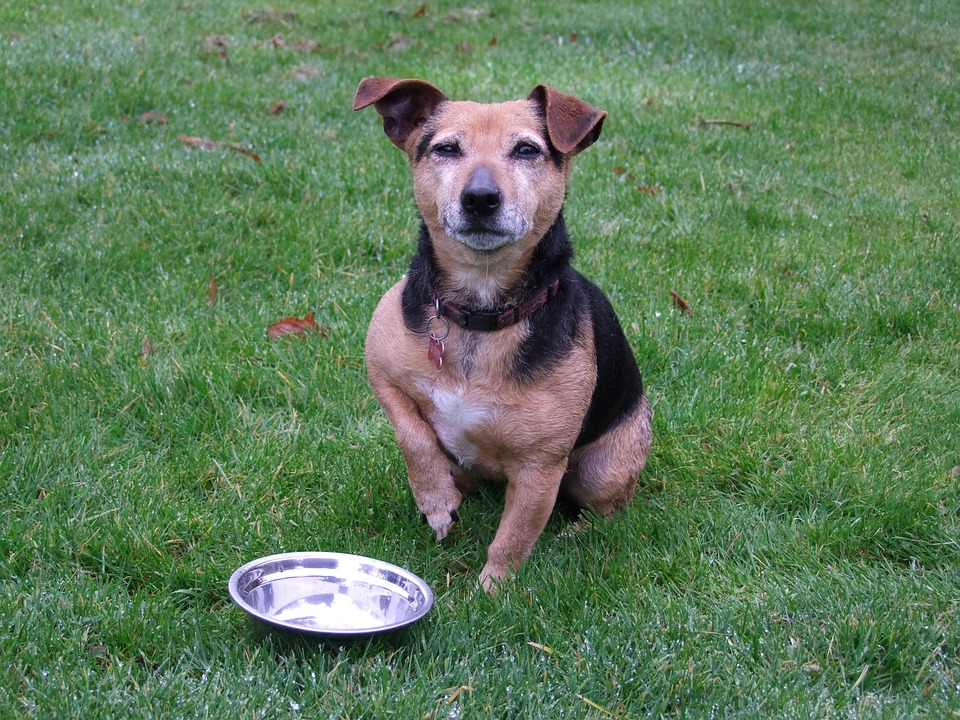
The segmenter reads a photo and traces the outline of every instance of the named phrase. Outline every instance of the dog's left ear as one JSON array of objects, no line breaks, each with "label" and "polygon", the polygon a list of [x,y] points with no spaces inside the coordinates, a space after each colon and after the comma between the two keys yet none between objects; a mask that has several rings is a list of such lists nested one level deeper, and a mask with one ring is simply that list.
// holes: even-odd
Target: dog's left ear
[{"label": "dog's left ear", "polygon": [[541,107],[546,119],[547,130],[551,143],[562,153],[572,156],[592,145],[599,137],[607,113],[578,98],[558,91],[546,85],[538,85],[527,98]]},{"label": "dog's left ear", "polygon": [[417,79],[405,79],[370,77],[361,80],[353,104],[353,110],[360,110],[372,104],[383,119],[384,131],[393,143],[409,154],[419,135],[425,122],[434,112],[439,105],[447,100],[443,92],[428,82]]}]

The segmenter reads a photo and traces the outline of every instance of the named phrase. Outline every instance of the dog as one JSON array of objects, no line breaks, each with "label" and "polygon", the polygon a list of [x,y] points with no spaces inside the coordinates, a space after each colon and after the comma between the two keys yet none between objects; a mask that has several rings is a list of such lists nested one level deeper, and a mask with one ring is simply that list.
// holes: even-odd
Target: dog
[{"label": "dog", "polygon": [[607,112],[542,84],[525,99],[493,104],[449,100],[440,89],[423,80],[370,77],[360,81],[353,105],[355,111],[374,105],[389,139],[406,154],[412,169],[414,196],[421,218],[418,247],[405,276],[384,294],[373,314],[365,344],[366,367],[373,393],[388,417],[406,463],[410,489],[423,517],[441,541],[458,518],[461,501],[480,478],[506,481],[504,511],[479,579],[484,590],[493,591],[530,555],[551,514],[559,495],[606,518],[630,501],[652,444],[652,413],[635,359],[607,297],[570,265],[572,250],[562,211],[572,158],[598,140]]}]

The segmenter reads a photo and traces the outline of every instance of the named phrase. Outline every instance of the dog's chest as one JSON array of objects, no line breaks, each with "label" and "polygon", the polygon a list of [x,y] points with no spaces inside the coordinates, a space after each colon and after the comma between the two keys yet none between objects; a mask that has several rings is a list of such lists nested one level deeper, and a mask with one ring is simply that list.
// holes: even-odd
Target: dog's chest
[{"label": "dog's chest", "polygon": [[451,454],[464,466],[471,467],[485,464],[485,446],[498,417],[495,405],[489,401],[485,402],[474,392],[470,392],[466,386],[446,386],[434,385],[420,389],[429,399],[428,419],[444,449]]}]

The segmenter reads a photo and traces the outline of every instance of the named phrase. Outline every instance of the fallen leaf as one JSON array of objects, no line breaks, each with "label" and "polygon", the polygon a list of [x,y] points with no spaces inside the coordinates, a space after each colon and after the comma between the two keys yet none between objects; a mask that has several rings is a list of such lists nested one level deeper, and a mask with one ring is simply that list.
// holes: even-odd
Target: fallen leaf
[{"label": "fallen leaf", "polygon": [[648,107],[652,107],[656,102],[656,100],[655,96],[649,96],[645,99],[644,104]]},{"label": "fallen leaf", "polygon": [[726,126],[737,127],[746,130],[751,130],[751,125],[749,122],[724,119],[709,119],[701,117],[699,121],[701,127],[722,126]]},{"label": "fallen leaf", "polygon": [[497,37],[492,37],[488,44],[490,47],[495,46],[499,43]]},{"label": "fallen leaf", "polygon": [[960,465],[957,465],[951,469],[951,476],[956,477],[960,474]]},{"label": "fallen leaf", "polygon": [[212,307],[217,303],[218,287],[215,278],[211,276],[209,285],[209,289],[206,300],[208,306]]},{"label": "fallen leaf", "polygon": [[274,48],[279,48],[286,47],[286,41],[282,34],[276,34],[270,39],[269,44]]},{"label": "fallen leaf", "polygon": [[578,34],[575,32],[571,32],[569,35],[569,41],[573,43],[577,42],[578,40]]},{"label": "fallen leaf", "polygon": [[275,104],[269,108],[268,113],[271,116],[279,114],[283,112],[287,109],[287,103],[282,101]]},{"label": "fallen leaf", "polygon": [[616,166],[614,169],[614,174],[618,176],[622,176],[626,173],[626,169],[624,167],[620,166]]},{"label": "fallen leaf", "polygon": [[179,134],[177,138],[181,143],[187,146],[205,150],[226,149],[236,152],[250,158],[257,163],[261,163],[261,157],[255,152],[236,143],[227,143],[215,141],[203,138]]},{"label": "fallen leaf", "polygon": [[670,291],[669,294],[671,299],[678,309],[685,313],[690,313],[691,311],[689,306],[675,291]]},{"label": "fallen leaf", "polygon": [[144,336],[140,352],[139,351],[138,356],[141,362],[146,362],[152,350],[152,343],[148,336]]},{"label": "fallen leaf", "polygon": [[209,150],[215,149],[219,147],[219,143],[207,139],[180,134],[178,134],[177,139],[183,144],[187,146],[192,147]]},{"label": "fallen leaf", "polygon": [[167,115],[151,110],[142,113],[139,117],[139,122],[146,124],[159,124],[163,125],[167,124],[168,120]]},{"label": "fallen leaf", "polygon": [[224,147],[245,156],[257,163],[261,163],[262,160],[259,154],[249,149],[237,144],[229,144]]},{"label": "fallen leaf", "polygon": [[413,13],[412,18],[422,18],[426,16],[427,12],[427,5],[424,3]]},{"label": "fallen leaf", "polygon": [[210,54],[217,53],[223,60],[228,60],[228,45],[227,38],[222,35],[211,35],[204,38],[202,47],[205,54]]},{"label": "fallen leaf", "polygon": [[312,312],[308,312],[303,318],[299,318],[292,316],[286,317],[268,326],[266,334],[269,339],[277,339],[284,336],[294,334],[301,334],[307,332],[319,332],[321,329],[315,320]]},{"label": "fallen leaf", "polygon": [[647,195],[654,196],[658,195],[662,192],[662,188],[657,185],[642,184],[637,186],[637,190],[642,193]]}]

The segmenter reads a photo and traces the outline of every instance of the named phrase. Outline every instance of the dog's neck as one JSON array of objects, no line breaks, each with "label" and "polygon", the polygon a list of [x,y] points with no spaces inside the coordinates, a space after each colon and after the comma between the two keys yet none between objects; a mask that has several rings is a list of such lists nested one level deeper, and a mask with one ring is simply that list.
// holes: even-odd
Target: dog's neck
[{"label": "dog's neck", "polygon": [[473,251],[467,250],[466,260],[457,262],[448,257],[441,258],[435,249],[425,225],[421,229],[419,255],[426,259],[426,273],[432,301],[436,298],[475,311],[493,312],[506,307],[522,305],[545,289],[569,262],[572,255],[572,247],[567,234],[562,212],[536,246],[525,251],[509,247],[496,252],[502,256],[488,258],[474,255]]},{"label": "dog's neck", "polygon": [[437,261],[426,225],[421,227],[418,252],[411,262],[403,295],[402,306],[405,324],[414,332],[422,332],[428,309],[435,310],[437,300],[455,305],[459,308],[474,313],[499,314],[512,307],[517,307],[531,302],[546,290],[549,299],[558,292],[548,290],[557,278],[561,278],[573,254],[572,247],[566,232],[562,212],[536,247],[525,267],[511,286],[487,298],[477,287],[452,287]]}]

